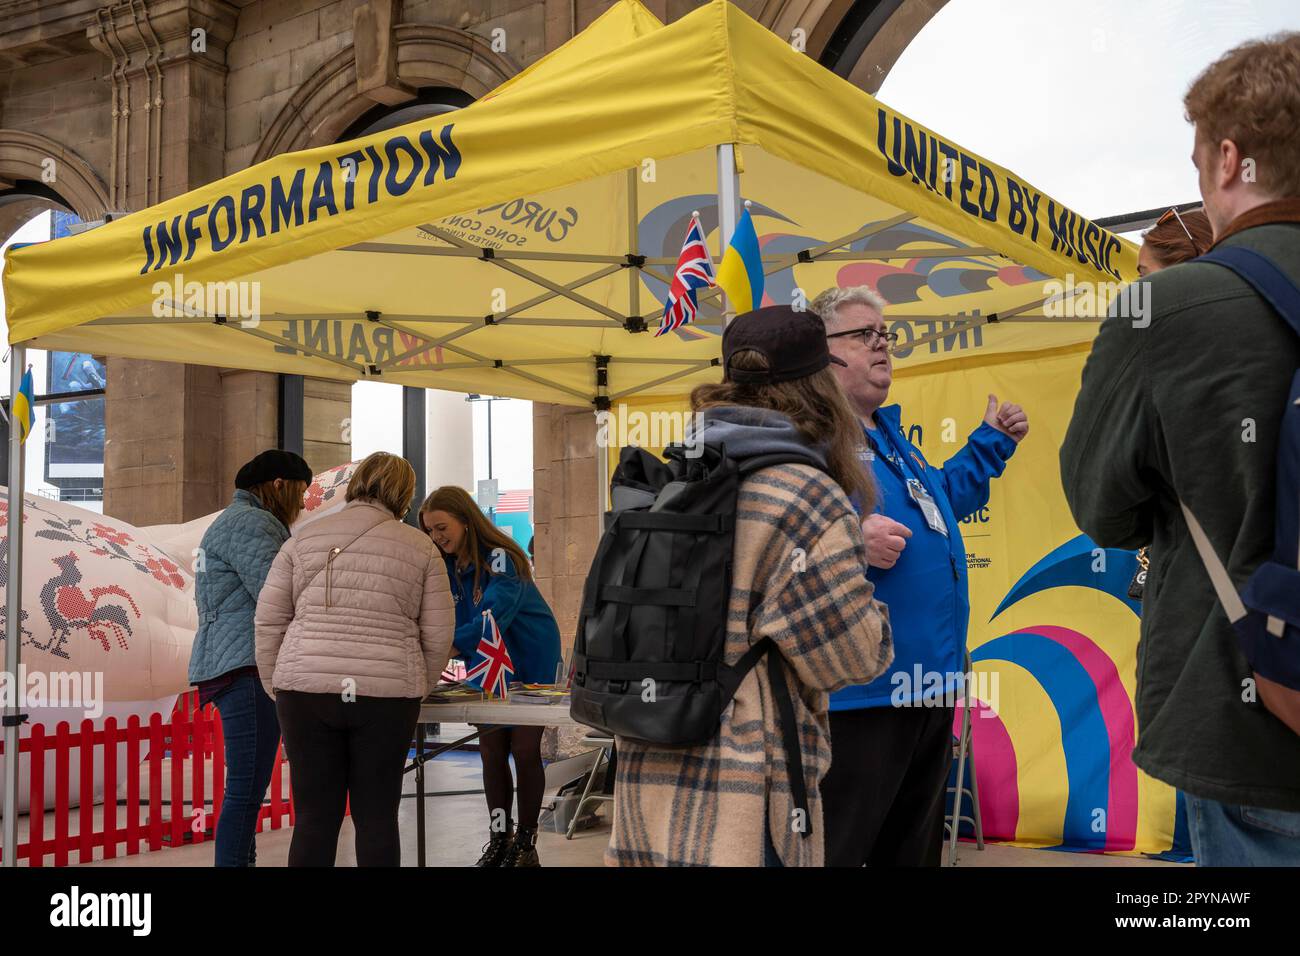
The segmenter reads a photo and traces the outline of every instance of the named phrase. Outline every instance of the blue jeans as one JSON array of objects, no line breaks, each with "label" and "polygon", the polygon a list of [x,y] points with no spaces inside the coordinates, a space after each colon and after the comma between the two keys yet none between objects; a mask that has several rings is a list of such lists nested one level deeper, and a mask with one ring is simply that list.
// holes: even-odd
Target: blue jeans
[{"label": "blue jeans", "polygon": [[1229,804],[1185,794],[1190,834],[1196,866],[1300,866],[1300,813]]},{"label": "blue jeans", "polygon": [[274,702],[265,692],[257,676],[249,674],[239,677],[215,696],[213,701],[221,717],[224,738],[226,771],[224,798],[215,836],[215,865],[219,867],[242,867],[254,865],[256,860],[255,835],[258,816],[272,776],[280,731]]}]

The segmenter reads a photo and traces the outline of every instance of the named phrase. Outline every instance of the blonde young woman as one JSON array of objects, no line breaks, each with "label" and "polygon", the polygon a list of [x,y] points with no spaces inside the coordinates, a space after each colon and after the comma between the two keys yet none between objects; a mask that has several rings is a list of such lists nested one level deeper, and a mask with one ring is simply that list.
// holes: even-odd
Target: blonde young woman
[{"label": "blonde young woman", "polygon": [[894,655],[885,608],[873,599],[861,530],[849,497],[855,493],[869,510],[875,491],[857,456],[860,429],[833,374],[823,325],[814,314],[776,305],[737,317],[723,335],[724,382],[696,387],[690,402],[702,421],[692,440],[725,446],[728,457],[739,460],[777,454],[814,458],[821,464],[782,464],[756,470],[743,481],[738,495],[724,661],[734,666],[754,643],[770,639],[768,654],[779,653],[794,707],[809,816],[796,812],[786,769],[787,756],[767,667],[753,667],[741,683],[711,742],[698,747],[661,747],[619,737],[613,833],[605,861],[612,865],[822,866],[824,858],[820,781],[831,765],[827,694],[846,685],[869,682],[887,668]]},{"label": "blonde young woman", "polygon": [[[444,556],[456,604],[455,652],[472,665],[483,630],[483,614],[491,610],[514,666],[514,680],[530,683],[554,682],[560,658],[560,636],[554,615],[534,583],[529,559],[510,537],[491,524],[466,490],[448,485],[433,492],[420,507],[420,522]],[[477,867],[539,867],[536,845],[537,826],[544,789],[544,772],[540,747],[543,727],[484,727],[479,744],[489,816],[489,838]],[[514,803],[518,806],[517,831],[512,813]],[[510,758],[514,758],[514,779],[511,774]]]},{"label": "blonde young woman", "polygon": [[454,615],[444,562],[427,537],[402,521],[412,503],[417,479],[409,462],[382,451],[365,458],[351,476],[342,510],[309,523],[280,551],[267,578],[256,612],[257,663],[264,688],[274,697],[293,777],[296,819],[289,855],[289,866],[333,866],[343,814],[348,800],[356,833],[356,863],[361,866],[397,866],[400,862],[398,819],[404,761],[415,729],[421,700],[437,681],[450,653]]},{"label": "blonde young woman", "polygon": [[199,620],[189,667],[189,680],[197,686],[201,705],[213,702],[222,718],[227,772],[224,799],[215,837],[215,865],[221,867],[255,866],[256,853],[255,836],[257,819],[271,778],[280,734],[274,703],[263,691],[255,664],[254,611],[270,567],[303,507],[303,495],[313,475],[304,459],[290,452],[268,449],[245,464],[237,473],[232,501],[207,529],[200,544],[203,564],[195,577],[195,597]]}]

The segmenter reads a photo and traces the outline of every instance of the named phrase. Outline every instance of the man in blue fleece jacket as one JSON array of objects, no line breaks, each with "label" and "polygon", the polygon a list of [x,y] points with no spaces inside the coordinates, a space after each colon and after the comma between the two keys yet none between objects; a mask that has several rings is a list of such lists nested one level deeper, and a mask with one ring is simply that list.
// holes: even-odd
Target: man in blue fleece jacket
[{"label": "man in blue fleece jacket", "polygon": [[969,610],[966,557],[958,522],[987,504],[990,479],[999,475],[1029,426],[1023,409],[990,396],[983,423],[942,467],[932,466],[902,432],[899,405],[884,407],[892,380],[891,344],[897,333],[886,333],[883,299],[868,286],[826,289],[810,306],[824,320],[832,352],[847,364],[832,366],[864,428],[863,463],[873,471],[879,490],[877,510],[862,520],[868,559],[867,575],[876,586],[876,597],[888,606],[895,645],[894,666],[870,684],[849,687],[832,695],[830,706],[832,765],[822,784],[826,863],[830,866],[938,866],[942,852],[946,787],[951,762],[954,707],[963,668]]}]

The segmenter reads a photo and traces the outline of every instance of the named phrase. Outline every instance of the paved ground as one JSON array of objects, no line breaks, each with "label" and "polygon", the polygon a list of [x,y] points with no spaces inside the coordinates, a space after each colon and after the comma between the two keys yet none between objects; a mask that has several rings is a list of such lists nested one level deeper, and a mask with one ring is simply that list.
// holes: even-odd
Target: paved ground
[{"label": "paved ground", "polygon": [[[426,790],[453,794],[426,797],[427,860],[430,866],[469,866],[476,861],[487,838],[488,817],[482,793],[481,766],[476,752],[454,751],[427,764]],[[993,845],[980,852],[972,844],[961,844],[958,853],[958,867],[1153,866],[1177,865],[1141,858],[1071,853]],[[543,866],[601,866],[609,835],[607,810],[602,809],[595,828],[578,832],[570,842],[561,834],[544,831],[540,833],[538,847]],[[211,867],[214,849],[209,842],[102,860],[102,850],[95,851],[95,860],[81,866],[124,866]],[[417,865],[416,809],[414,775],[407,775],[399,816],[404,867]],[[258,836],[259,866],[283,866],[287,864],[292,828],[265,831]],[[344,819],[335,863],[340,866],[355,866],[354,833],[350,819]],[[468,729],[460,725],[446,725],[443,740],[459,739]],[[163,765],[162,794],[170,794],[171,761]],[[103,819],[103,804],[89,809],[97,826]],[[28,820],[25,815],[19,818],[20,843],[26,836]],[[147,792],[147,767],[142,765],[142,792]],[[567,775],[551,772],[552,783],[558,785]],[[187,777],[191,771],[187,761],[180,769]],[[77,830],[79,812],[74,811],[73,830]],[[51,822],[47,817],[46,834],[50,835]],[[210,779],[204,792],[211,793]]]},{"label": "paved ground", "polygon": [[[426,798],[426,817],[429,866],[469,866],[477,859],[487,834],[487,811],[481,793]],[[983,852],[966,843],[959,847],[958,867],[1157,866],[1177,865],[1137,858],[1069,853],[990,845]],[[577,833],[571,842],[559,834],[544,832],[539,837],[538,851],[544,866],[600,866],[610,831],[602,810],[600,827]],[[464,752],[432,761],[425,785],[430,790],[461,791],[482,789],[478,755]],[[210,842],[87,864],[91,866],[211,866],[214,848]],[[416,835],[414,781],[409,779],[400,812],[404,866],[416,866]],[[283,866],[287,861],[292,829],[266,831],[258,837],[259,866]],[[338,845],[337,866],[355,865],[351,820],[345,820]]]},{"label": "paved ground", "polygon": [[[481,766],[476,753],[447,755],[427,765],[426,789],[430,791],[480,791],[475,793],[426,798],[427,853],[429,866],[470,866],[477,860],[487,839],[488,816],[482,789]],[[577,833],[571,842],[559,834],[544,832],[539,835],[539,854],[545,866],[600,866],[610,830],[603,820],[601,827]],[[213,857],[212,842],[86,864],[92,866],[212,866]],[[399,815],[403,846],[403,866],[415,866],[417,862],[417,834],[413,778],[407,780]],[[258,836],[258,866],[285,866],[293,829],[268,830]],[[355,866],[354,833],[350,819],[344,819],[335,863],[340,866]]]}]

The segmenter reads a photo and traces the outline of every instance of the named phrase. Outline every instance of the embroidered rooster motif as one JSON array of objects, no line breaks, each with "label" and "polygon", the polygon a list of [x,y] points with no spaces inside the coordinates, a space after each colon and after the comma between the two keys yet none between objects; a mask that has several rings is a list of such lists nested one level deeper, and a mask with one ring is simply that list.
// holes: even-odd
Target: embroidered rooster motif
[{"label": "embroidered rooster motif", "polygon": [[106,652],[110,650],[110,638],[115,638],[117,645],[124,650],[128,648],[128,638],[134,634],[127,608],[118,603],[101,603],[108,595],[121,598],[138,619],[142,616],[131,595],[119,585],[92,587],[88,594],[81,589],[82,574],[77,564],[78,558],[74,552],[51,559],[61,572],[46,582],[40,593],[41,604],[51,628],[52,639],[43,649],[66,659],[69,655],[63,648],[74,631],[86,631],[92,639],[98,641]]}]

